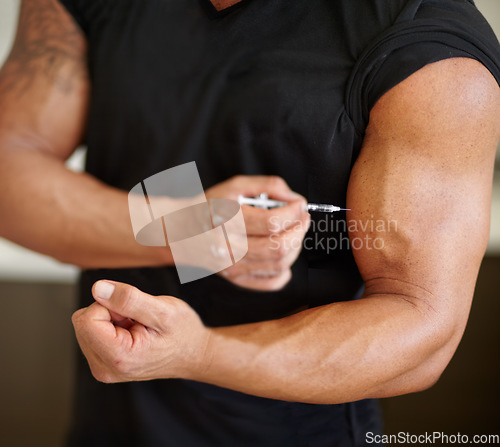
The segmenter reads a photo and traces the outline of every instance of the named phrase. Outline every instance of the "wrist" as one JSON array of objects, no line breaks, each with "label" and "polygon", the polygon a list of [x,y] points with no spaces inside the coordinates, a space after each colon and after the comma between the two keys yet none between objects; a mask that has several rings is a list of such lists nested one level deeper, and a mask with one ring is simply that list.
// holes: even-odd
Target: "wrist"
[{"label": "wrist", "polygon": [[254,330],[254,325],[236,325],[238,326],[219,327],[211,328],[205,327],[204,340],[194,368],[192,369],[189,379],[237,390],[246,390],[246,386],[252,381],[252,377],[256,370],[256,360],[262,352],[262,346],[251,339],[250,331]]},{"label": "wrist", "polygon": [[136,244],[136,259],[138,259],[138,266],[152,267],[171,266],[175,265],[172,253],[169,247],[159,247],[143,246],[137,243]]},{"label": "wrist", "polygon": [[203,326],[197,344],[197,349],[192,356],[187,357],[186,367],[182,377],[191,380],[202,382],[209,382],[213,364],[215,348],[214,344],[216,338],[215,329],[209,327]]}]

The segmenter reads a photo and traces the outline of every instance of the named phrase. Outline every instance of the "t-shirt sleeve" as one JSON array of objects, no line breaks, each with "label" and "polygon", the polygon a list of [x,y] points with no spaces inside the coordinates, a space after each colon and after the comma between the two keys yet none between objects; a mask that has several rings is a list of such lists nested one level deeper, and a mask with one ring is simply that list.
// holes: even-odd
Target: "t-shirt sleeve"
[{"label": "t-shirt sleeve", "polygon": [[88,32],[88,24],[82,12],[82,0],[58,0],[68,12],[69,12],[80,27],[87,35]]},{"label": "t-shirt sleeve", "polygon": [[464,57],[475,59],[482,63],[492,74],[500,85],[500,46],[496,37],[490,26],[471,1],[467,0],[420,0],[419,8],[414,8],[415,14],[410,19],[403,14],[401,18],[366,49],[358,60],[350,78],[346,92],[346,108],[358,132],[363,135],[368,123],[370,111],[380,97],[393,87],[426,65],[435,62],[449,58]]}]

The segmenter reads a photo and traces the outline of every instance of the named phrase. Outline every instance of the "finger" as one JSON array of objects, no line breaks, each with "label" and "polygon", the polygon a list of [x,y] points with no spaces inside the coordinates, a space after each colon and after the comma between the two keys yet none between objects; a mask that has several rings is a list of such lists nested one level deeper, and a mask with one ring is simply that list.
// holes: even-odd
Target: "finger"
[{"label": "finger", "polygon": [[277,291],[282,289],[290,280],[292,276],[291,270],[289,268],[283,272],[277,275],[271,276],[260,276],[257,274],[251,274],[239,276],[239,277],[234,279],[233,283],[241,287],[255,290],[264,291]]},{"label": "finger", "polygon": [[160,331],[161,327],[161,316],[165,314],[167,303],[166,301],[145,293],[134,287],[123,283],[112,281],[99,281],[94,284],[92,291],[93,295],[97,302],[111,311],[125,318],[129,318],[143,325],[151,328]]},{"label": "finger", "polygon": [[130,328],[134,323],[132,320],[117,313],[109,310],[104,307],[99,305],[100,306],[89,306],[91,307],[75,312],[85,311],[92,314],[93,319],[98,320],[110,321],[115,325],[126,329]]},{"label": "finger", "polygon": [[271,259],[251,260],[245,259],[226,269],[221,274],[228,279],[232,280],[236,277],[249,274],[249,275],[262,276],[275,276],[280,274],[291,267],[298,257],[300,250],[291,250],[285,255],[275,259]]},{"label": "finger", "polygon": [[111,311],[109,311],[111,316],[111,319],[114,325],[125,329],[129,329],[134,325],[134,321],[131,319],[123,316],[115,312]]},{"label": "finger", "polygon": [[258,208],[246,205],[242,206],[246,229],[249,236],[264,236],[281,232],[300,223],[307,213],[306,208],[306,203],[304,199],[301,199],[290,202],[285,206],[268,210]]},{"label": "finger", "polygon": [[126,330],[120,327],[116,327],[111,319],[110,311],[96,302],[87,308],[79,310],[73,314],[72,320],[75,330],[76,336],[82,350],[87,357],[91,352],[96,353],[101,357],[110,357],[110,354],[117,349],[125,348],[131,345],[131,340],[130,333]]},{"label": "finger", "polygon": [[263,278],[272,277],[280,275],[292,265],[288,262],[284,260],[279,262],[263,262],[257,263],[253,262],[247,263],[240,263],[229,268],[220,273],[221,275],[228,280],[234,283],[239,277],[248,276]]},{"label": "finger", "polygon": [[305,200],[303,196],[291,190],[287,183],[280,177],[275,176],[237,176],[231,180],[234,184],[233,189],[238,191],[238,195],[242,195],[250,197],[257,196],[265,192],[270,198],[277,200],[289,202],[290,201]]},{"label": "finger", "polygon": [[293,251],[302,251],[302,242],[310,224],[310,215],[306,213],[300,218],[295,225],[279,233],[275,233],[268,236],[251,236],[247,238],[248,251],[243,260],[250,261],[262,261],[266,262],[272,260],[278,260],[286,256]]},{"label": "finger", "polygon": [[307,213],[301,223],[281,233],[272,235],[267,237],[252,237],[248,238],[248,253],[242,260],[222,272],[221,275],[235,284],[238,277],[248,275],[257,276],[275,276],[280,274],[291,267],[298,257],[303,247],[303,238],[309,227],[310,221],[310,217]]},{"label": "finger", "polygon": [[265,260],[255,261],[243,260],[220,273],[224,277],[234,283],[239,277],[249,276],[261,278],[278,276],[290,268],[295,262],[300,254],[300,250],[291,250],[284,256],[274,260]]},{"label": "finger", "polygon": [[[232,276],[255,270],[266,270],[279,272],[290,267],[296,259],[300,252],[300,248],[296,249],[287,248],[279,252],[277,251],[270,251],[271,254],[266,256],[262,255],[263,256],[246,257],[232,266],[223,271],[229,272],[228,276]],[[300,244],[299,240],[296,244]]]},{"label": "finger", "polygon": [[124,327],[125,318],[121,317],[120,318],[121,325],[117,325],[113,318],[113,312],[98,303],[95,303],[88,307],[77,311],[73,314],[72,321],[76,331],[87,339],[94,338],[101,340],[103,340],[105,344],[117,338],[121,333],[120,329]]},{"label": "finger", "polygon": [[72,318],[73,324],[77,321],[102,321],[112,323],[111,315],[108,309],[102,306],[97,303],[93,303],[93,304],[85,308],[80,309],[74,312]]}]

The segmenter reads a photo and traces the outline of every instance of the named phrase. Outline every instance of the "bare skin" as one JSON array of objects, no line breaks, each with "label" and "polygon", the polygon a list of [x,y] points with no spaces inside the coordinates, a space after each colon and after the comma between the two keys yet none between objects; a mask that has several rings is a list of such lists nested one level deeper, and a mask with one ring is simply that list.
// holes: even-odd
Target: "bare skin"
[{"label": "bare skin", "polygon": [[[494,79],[483,66],[473,60],[451,59],[427,66],[387,93],[373,109],[363,149],[352,173],[348,193],[349,218],[363,222],[371,218],[397,221],[397,232],[350,232],[351,239],[367,236],[384,240],[382,250],[368,250],[366,244],[355,251],[356,262],[368,287],[363,300],[338,303],[311,309],[280,320],[214,329],[205,327],[188,304],[173,297],[152,297],[123,284],[117,284],[109,300],[95,287],[96,304],[75,313],[73,319],[78,340],[97,379],[107,382],[175,377],[189,378],[261,396],[305,402],[330,403],[401,394],[424,389],[436,381],[456,349],[466,323],[477,273],[487,242],[493,161],[499,137],[500,92]],[[87,175],[70,173],[62,164],[80,141],[85,124],[89,83],[82,74],[86,43],[66,13],[52,0],[24,0],[17,46],[0,75],[0,173],[8,192],[0,199],[1,234],[26,246],[78,265],[99,267],[114,266],[161,265],[170,262],[168,250],[139,247],[131,237],[125,193],[109,187]],[[252,222],[256,235],[267,239],[271,214],[253,211]],[[45,28],[24,26],[41,6],[51,18]],[[54,44],[44,51],[29,52],[30,43],[43,35],[54,36]],[[285,275],[296,254],[282,253],[273,268],[283,261],[281,275]],[[261,238],[255,259],[267,263],[271,252]],[[297,212],[303,203],[297,198],[287,217],[300,215],[305,223],[308,217]],[[255,266],[234,277],[245,279]],[[61,44],[71,36],[77,40],[70,45]],[[262,287],[281,287],[279,281]],[[60,56],[75,49],[74,57]]]},{"label": "bare skin", "polygon": [[241,0],[210,0],[214,7],[219,11],[223,10],[243,1]]},{"label": "bare skin", "polygon": [[348,192],[349,219],[362,223],[374,219],[397,222],[397,231],[371,230],[370,225],[351,232],[351,239],[378,238],[384,242],[379,250],[364,244],[355,251],[355,258],[367,286],[364,297],[358,301],[336,303],[307,310],[279,320],[221,328],[206,328],[189,306],[173,297],[152,297],[124,284],[113,283],[113,292],[98,281],[93,290],[97,303],[74,314],[73,320],[79,342],[95,377],[103,382],[114,382],[175,377],[189,378],[264,397],[321,404],[346,402],[365,398],[393,396],[422,390],[434,384],[450,360],[462,336],[470,309],[478,269],[487,244],[494,154],[500,137],[500,92],[496,82],[488,71],[476,61],[465,59],[450,59],[427,66],[384,95],[373,109],[363,148],[351,176]]},{"label": "bare skin", "polygon": [[[15,46],[0,73],[0,176],[4,190],[0,198],[0,235],[28,248],[85,268],[110,268],[173,265],[172,255],[168,247],[144,247],[135,242],[130,221],[128,206],[128,192],[113,188],[85,173],[74,173],[65,168],[64,162],[81,142],[85,129],[90,87],[86,63],[86,41],[81,31],[70,16],[56,0],[23,0]],[[224,272],[225,278],[238,285],[259,290],[278,290],[291,279],[291,267],[301,249],[271,250],[262,240],[276,231],[269,223],[271,212],[245,206],[243,211],[247,227],[249,252],[242,262]],[[275,177],[247,177],[239,176],[206,190],[207,198],[237,198],[239,194],[254,195],[267,190],[271,196],[290,203],[273,215],[280,226],[278,239],[302,238],[307,225],[289,229],[285,222],[308,221],[309,215],[302,209],[306,199],[291,191],[283,180]]]}]

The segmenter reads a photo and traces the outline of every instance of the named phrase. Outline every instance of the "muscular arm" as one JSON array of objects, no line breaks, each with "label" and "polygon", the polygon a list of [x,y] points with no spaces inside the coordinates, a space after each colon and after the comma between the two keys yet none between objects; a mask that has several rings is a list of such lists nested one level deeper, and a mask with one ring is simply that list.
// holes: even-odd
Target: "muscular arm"
[{"label": "muscular arm", "polygon": [[[351,232],[350,237],[373,241],[355,250],[355,258],[366,284],[365,296],[358,301],[337,303],[308,310],[280,320],[212,330],[203,369],[190,377],[198,380],[265,397],[316,403],[337,403],[371,397],[391,396],[425,389],[436,381],[454,353],[465,328],[478,270],[488,239],[490,200],[494,155],[500,134],[500,93],[495,80],[478,62],[465,59],[451,59],[427,66],[384,95],[373,109],[363,148],[352,173],[348,191],[349,220],[364,224],[371,220],[387,222],[385,226],[358,225],[358,231]],[[376,238],[379,249],[372,249]]]},{"label": "muscular arm", "polygon": [[84,267],[123,267],[172,263],[170,251],[164,248],[143,247],[136,243],[131,230],[126,193],[107,186],[86,174],[74,173],[66,169],[64,163],[81,141],[85,126],[90,86],[86,66],[86,43],[81,31],[57,0],[23,0],[16,39],[11,53],[0,73],[0,175],[2,190],[0,197],[0,235],[29,248]]},{"label": "muscular arm", "polygon": [[494,153],[500,136],[500,94],[497,84],[488,71],[474,60],[452,59],[427,66],[385,94],[373,108],[363,147],[351,175],[348,191],[350,237],[364,242],[354,244],[356,261],[367,286],[361,300],[336,303],[307,310],[279,320],[221,328],[205,328],[197,314],[184,302],[172,297],[152,297],[124,284],[100,282],[92,290],[97,303],[74,314],[73,320],[78,339],[96,378],[108,382],[174,377],[193,379],[264,397],[314,403],[338,403],[372,397],[392,396],[422,390],[436,381],[453,355],[465,328],[478,270],[487,242]]}]

